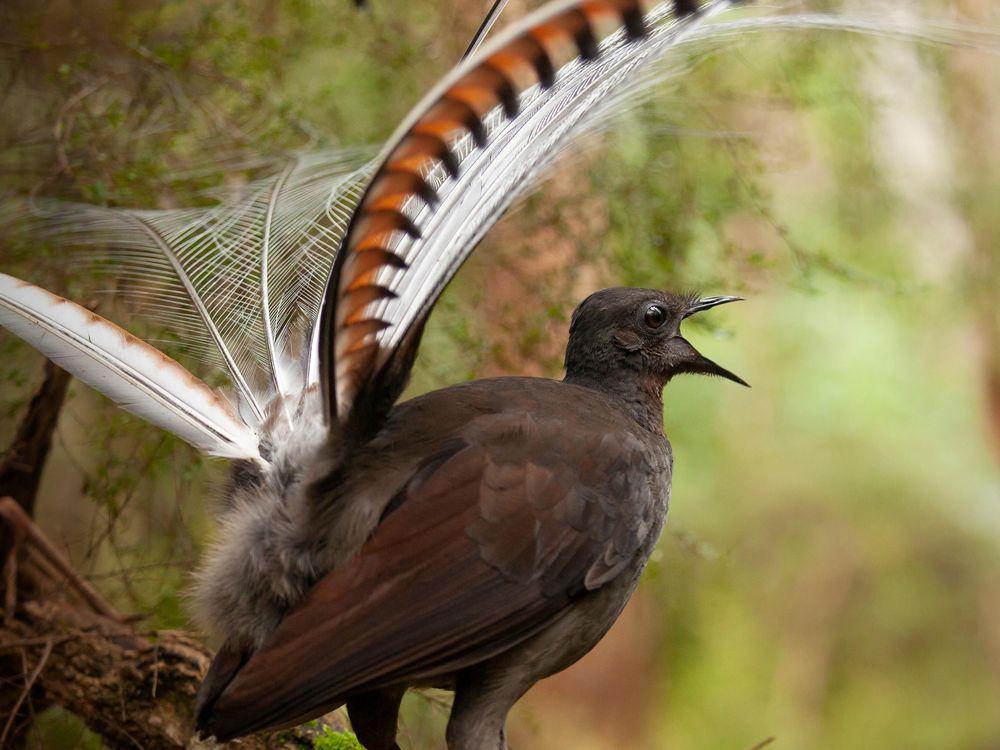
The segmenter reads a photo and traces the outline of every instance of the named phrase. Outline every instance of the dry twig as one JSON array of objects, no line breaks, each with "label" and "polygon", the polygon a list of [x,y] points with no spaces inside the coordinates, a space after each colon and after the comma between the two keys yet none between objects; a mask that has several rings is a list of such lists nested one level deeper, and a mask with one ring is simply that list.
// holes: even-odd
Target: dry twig
[{"label": "dry twig", "polygon": [[25,681],[24,688],[8,717],[3,730],[0,734],[0,747],[3,747],[15,719],[22,705],[29,695],[34,684],[38,678],[52,653],[53,645],[52,639],[48,639],[37,664]]}]

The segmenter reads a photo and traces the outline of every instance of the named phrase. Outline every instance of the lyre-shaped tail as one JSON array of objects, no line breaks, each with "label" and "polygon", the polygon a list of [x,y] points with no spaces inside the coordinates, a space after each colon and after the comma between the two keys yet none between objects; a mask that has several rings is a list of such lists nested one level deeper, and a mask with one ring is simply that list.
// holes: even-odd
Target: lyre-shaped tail
[{"label": "lyre-shaped tail", "polygon": [[[485,233],[579,135],[597,127],[657,82],[677,75],[677,66],[653,67],[669,51],[684,47],[701,52],[757,30],[835,29],[947,43],[959,42],[969,30],[922,21],[915,29],[876,11],[854,19],[817,14],[738,19],[701,24],[733,4],[724,0],[666,0],[556,0],[513,26],[456,67],[421,101],[373,163],[367,150],[301,153],[230,193],[218,191],[218,203],[207,207],[144,211],[61,204],[43,206],[35,218],[43,239],[81,247],[81,260],[100,258],[115,280],[114,293],[141,297],[141,315],[167,326],[184,347],[232,381],[239,408],[235,418],[227,404],[216,419],[184,415],[185,391],[166,387],[167,408],[141,406],[146,396],[121,396],[133,410],[211,453],[234,456],[256,455],[255,434],[266,429],[269,403],[321,382],[327,423],[352,439],[362,439],[379,425],[405,384],[426,319],[437,298]],[[44,350],[48,344],[11,304],[10,281],[3,323]],[[113,364],[106,394],[134,387],[119,364]],[[54,350],[54,356],[95,357],[94,370],[104,372],[103,354],[85,349]],[[995,29],[970,38],[996,49]],[[61,346],[70,346],[72,328],[65,329]]]}]

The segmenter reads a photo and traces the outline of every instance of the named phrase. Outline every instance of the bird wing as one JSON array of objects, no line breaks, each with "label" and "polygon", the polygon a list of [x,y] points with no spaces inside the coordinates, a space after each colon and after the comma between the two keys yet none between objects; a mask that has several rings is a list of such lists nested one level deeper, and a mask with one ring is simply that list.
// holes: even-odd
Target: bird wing
[{"label": "bird wing", "polygon": [[634,95],[643,70],[690,36],[702,21],[731,5],[727,0],[709,0],[699,9],[694,1],[650,2],[646,0],[564,0],[552,2],[503,33],[453,69],[413,111],[386,146],[377,169],[349,223],[327,285],[319,320],[318,357],[328,423],[342,425],[344,434],[362,439],[374,432],[403,389],[412,365],[424,322],[438,296],[489,228],[574,138],[607,118],[627,96]]},{"label": "bird wing", "polygon": [[175,361],[107,320],[72,302],[19,279],[0,273],[0,324],[33,345],[53,362],[109,397],[125,409],[180,437],[209,454],[232,458],[260,460],[257,435],[235,414],[234,409],[201,381]]},{"label": "bird wing", "polygon": [[270,727],[293,725],[339,705],[348,695],[386,685],[440,677],[506,650],[545,628],[570,601],[609,582],[633,561],[653,528],[658,499],[652,496],[647,451],[637,438],[618,430],[587,430],[567,438],[565,425],[519,413],[480,417],[458,446],[428,462],[409,482],[404,496],[354,561],[322,578],[215,701],[202,727],[222,739]]}]

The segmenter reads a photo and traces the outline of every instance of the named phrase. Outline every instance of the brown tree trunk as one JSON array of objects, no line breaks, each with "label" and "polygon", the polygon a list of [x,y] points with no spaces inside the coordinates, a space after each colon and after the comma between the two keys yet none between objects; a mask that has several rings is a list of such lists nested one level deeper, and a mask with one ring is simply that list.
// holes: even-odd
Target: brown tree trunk
[{"label": "brown tree trunk", "polygon": [[89,612],[69,602],[50,598],[25,602],[0,630],[0,658],[6,682],[20,688],[4,692],[22,705],[0,706],[0,715],[13,718],[3,730],[12,738],[25,728],[17,724],[30,723],[30,712],[22,710],[28,704],[35,710],[57,704],[75,713],[111,747],[156,748],[185,748],[192,733],[191,709],[200,678],[206,669],[210,658],[205,646],[180,633],[138,634],[129,626]]}]

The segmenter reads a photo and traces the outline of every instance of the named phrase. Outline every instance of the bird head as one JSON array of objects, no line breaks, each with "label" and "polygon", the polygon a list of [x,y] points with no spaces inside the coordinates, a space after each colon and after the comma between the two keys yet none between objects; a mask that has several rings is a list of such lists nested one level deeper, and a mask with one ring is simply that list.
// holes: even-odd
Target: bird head
[{"label": "bird head", "polygon": [[682,321],[695,314],[716,306],[742,299],[734,296],[718,296],[704,297],[678,295],[659,290],[635,288],[611,288],[591,294],[577,308],[572,318],[566,356],[567,379],[573,379],[576,373],[591,378],[602,370],[609,373],[625,368],[653,378],[660,387],[677,374],[697,373],[722,377],[748,387],[746,381],[700,354],[681,334]]}]

